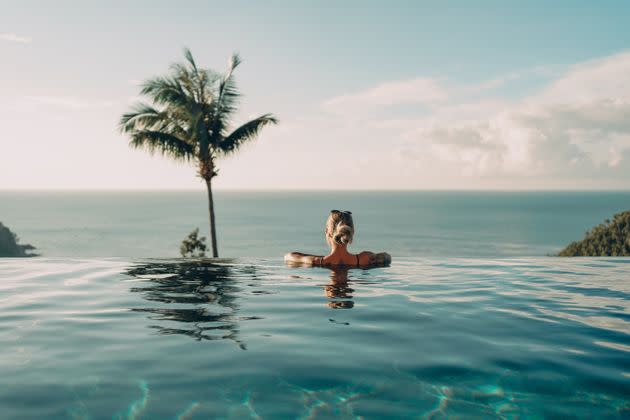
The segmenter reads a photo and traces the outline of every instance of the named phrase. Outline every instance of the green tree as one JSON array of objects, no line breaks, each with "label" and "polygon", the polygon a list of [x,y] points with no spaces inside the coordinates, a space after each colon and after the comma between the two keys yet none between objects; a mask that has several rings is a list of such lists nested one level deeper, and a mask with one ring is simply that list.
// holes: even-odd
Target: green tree
[{"label": "green tree", "polygon": [[180,246],[180,254],[184,257],[190,256],[191,257],[205,257],[205,252],[207,249],[205,242],[207,237],[199,237],[199,228],[196,228],[183,240]]},{"label": "green tree", "polygon": [[621,213],[615,214],[612,220],[607,219],[601,224],[586,232],[584,239],[573,242],[559,253],[560,256],[630,256],[630,211],[626,211]]},{"label": "green tree", "polygon": [[20,244],[18,236],[7,227],[0,222],[0,257],[25,257],[36,256],[38,255],[31,252],[37,248],[29,244]]},{"label": "green tree", "polygon": [[148,98],[149,102],[140,102],[133,106],[132,110],[121,117],[119,129],[130,137],[130,147],[145,149],[152,153],[156,152],[179,161],[194,162],[198,168],[198,174],[205,182],[207,189],[211,241],[213,257],[218,257],[213,196],[212,191],[212,179],[218,175],[217,162],[219,158],[236,152],[242,144],[257,137],[264,126],[277,123],[277,119],[271,114],[264,114],[239,126],[232,130],[232,120],[238,109],[238,103],[241,95],[235,84],[234,71],[241,62],[238,54],[233,54],[230,58],[227,71],[222,74],[197,66],[190,50],[184,49],[185,62],[172,64],[168,74],[145,81],[142,85],[141,94]]}]

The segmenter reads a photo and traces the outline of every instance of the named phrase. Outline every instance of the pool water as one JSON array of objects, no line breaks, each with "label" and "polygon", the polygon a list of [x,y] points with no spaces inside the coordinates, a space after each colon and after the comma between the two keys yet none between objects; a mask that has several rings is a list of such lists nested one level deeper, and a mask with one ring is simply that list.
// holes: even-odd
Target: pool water
[{"label": "pool water", "polygon": [[1,418],[122,418],[126,419],[297,418],[630,418],[630,259],[399,259],[389,268],[332,271],[322,268],[288,268],[280,260],[148,260],[42,258],[1,260],[0,267],[0,405]]}]

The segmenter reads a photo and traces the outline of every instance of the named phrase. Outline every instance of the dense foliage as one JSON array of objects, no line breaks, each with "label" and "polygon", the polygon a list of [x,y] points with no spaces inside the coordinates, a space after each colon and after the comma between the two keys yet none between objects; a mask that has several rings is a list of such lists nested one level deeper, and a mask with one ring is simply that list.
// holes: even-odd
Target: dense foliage
[{"label": "dense foliage", "polygon": [[20,245],[17,235],[0,222],[0,257],[24,257],[33,256],[35,255],[28,252],[36,249],[31,245]]},{"label": "dense foliage", "polygon": [[214,257],[218,257],[213,196],[211,184],[212,179],[218,175],[217,159],[235,153],[243,144],[256,138],[264,126],[278,123],[273,114],[265,114],[246,122],[235,128],[233,124],[233,119],[238,110],[239,100],[241,96],[234,79],[234,71],[241,62],[239,56],[235,54],[230,58],[227,71],[222,74],[211,70],[198,67],[190,51],[185,49],[185,63],[174,63],[167,75],[150,79],[143,83],[141,93],[148,101],[136,104],[131,111],[123,115],[120,121],[120,130],[130,137],[130,146],[160,153],[175,160],[195,162],[198,167],[198,175],[204,179],[207,187],[212,251]]},{"label": "dense foliage", "polygon": [[608,220],[587,232],[583,240],[574,242],[569,245],[558,254],[561,256],[630,256],[630,211],[625,211],[614,216],[613,220]]},{"label": "dense foliage", "polygon": [[199,237],[199,228],[197,228],[191,232],[186,239],[183,240],[180,248],[180,252],[183,257],[205,257],[205,251],[207,250],[207,246],[205,243],[207,237]]}]

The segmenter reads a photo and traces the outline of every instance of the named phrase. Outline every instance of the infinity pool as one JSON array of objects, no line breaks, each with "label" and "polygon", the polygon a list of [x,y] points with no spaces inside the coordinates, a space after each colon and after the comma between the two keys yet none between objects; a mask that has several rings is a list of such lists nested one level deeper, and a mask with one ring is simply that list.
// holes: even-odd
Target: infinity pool
[{"label": "infinity pool", "polygon": [[15,418],[180,418],[529,418],[630,418],[630,259],[561,259],[553,258],[496,260],[420,259],[396,260],[392,267],[367,270],[331,271],[321,268],[289,268],[275,260],[243,260],[195,261],[173,260],[52,259],[37,258],[0,260],[0,418]]}]

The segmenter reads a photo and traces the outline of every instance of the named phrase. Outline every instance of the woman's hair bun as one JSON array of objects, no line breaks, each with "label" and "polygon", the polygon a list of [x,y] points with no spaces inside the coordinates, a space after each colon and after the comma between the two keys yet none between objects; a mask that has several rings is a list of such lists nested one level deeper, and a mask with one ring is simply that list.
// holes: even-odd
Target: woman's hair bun
[{"label": "woman's hair bun", "polygon": [[353,230],[351,226],[344,224],[338,224],[333,235],[333,239],[336,243],[341,244],[349,244],[352,240],[353,234]]},{"label": "woman's hair bun", "polygon": [[346,245],[352,242],[355,231],[351,212],[347,211],[332,210],[326,222],[326,239],[331,246],[334,243],[341,245]]}]

